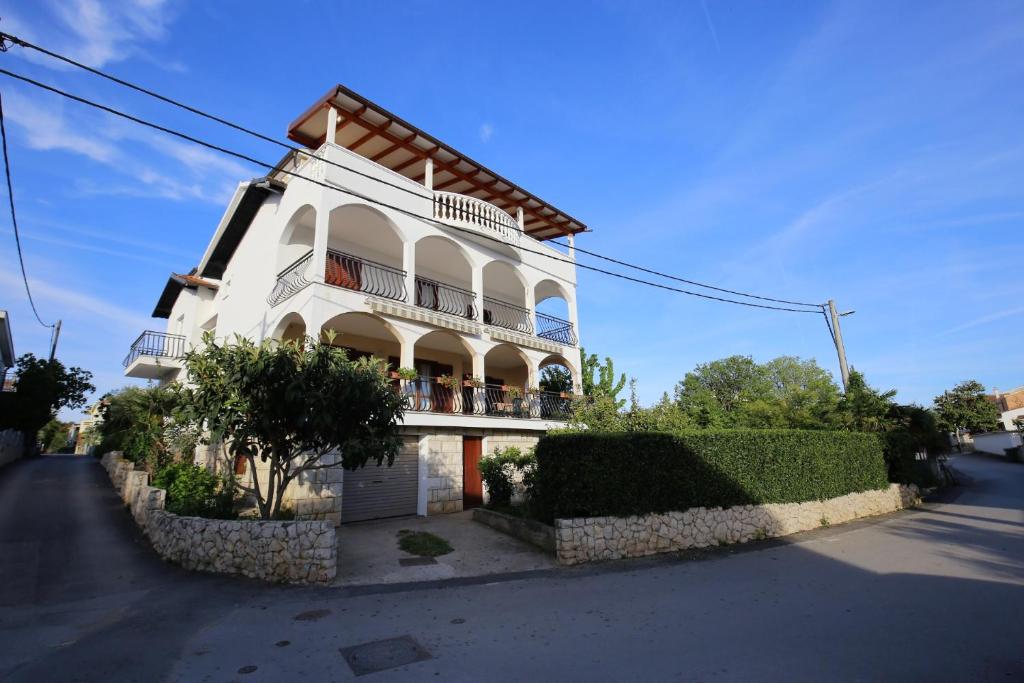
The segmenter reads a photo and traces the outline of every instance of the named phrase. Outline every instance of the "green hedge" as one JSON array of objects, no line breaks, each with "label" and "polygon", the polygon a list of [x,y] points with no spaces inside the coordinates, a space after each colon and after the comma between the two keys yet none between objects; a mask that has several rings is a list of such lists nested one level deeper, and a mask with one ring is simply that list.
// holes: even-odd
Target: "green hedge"
[{"label": "green hedge", "polygon": [[535,448],[538,464],[533,494],[541,515],[548,519],[587,516],[620,516],[682,510],[692,507],[725,507],[748,504],[785,503],[821,500],[861,491],[888,487],[882,440],[875,434],[796,430],[703,430],[671,434],[647,432],[617,433],[571,433],[546,435]]}]

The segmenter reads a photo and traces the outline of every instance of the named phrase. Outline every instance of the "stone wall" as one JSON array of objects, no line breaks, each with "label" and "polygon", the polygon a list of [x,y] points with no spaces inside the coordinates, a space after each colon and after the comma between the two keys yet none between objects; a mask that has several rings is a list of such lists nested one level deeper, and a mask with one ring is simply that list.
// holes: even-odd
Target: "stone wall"
[{"label": "stone wall", "polygon": [[122,459],[118,452],[103,455],[102,462],[134,518],[160,556],[188,569],[242,575],[269,581],[303,583],[329,583],[336,575],[335,527],[330,521],[293,521],[220,520],[179,516],[164,510],[165,494],[164,490],[148,486],[148,473],[134,470],[133,464]]},{"label": "stone wall", "polygon": [[917,487],[892,484],[888,489],[850,494],[829,500],[800,503],[739,506],[730,508],[692,508],[686,511],[625,517],[604,517],[561,519],[556,520],[556,552],[560,563],[569,565],[592,561],[618,559],[782,536],[864,517],[882,514],[917,505],[919,500]]},{"label": "stone wall", "polygon": [[11,429],[0,431],[0,467],[1,467],[22,457],[24,443],[21,432]]}]

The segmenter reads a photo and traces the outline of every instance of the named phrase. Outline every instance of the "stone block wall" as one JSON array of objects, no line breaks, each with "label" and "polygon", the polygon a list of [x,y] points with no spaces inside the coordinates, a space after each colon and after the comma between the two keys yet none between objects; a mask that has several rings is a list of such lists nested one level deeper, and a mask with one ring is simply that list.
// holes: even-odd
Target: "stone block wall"
[{"label": "stone block wall", "polygon": [[24,443],[21,432],[11,429],[0,431],[0,467],[1,467],[22,457]]},{"label": "stone block wall", "polygon": [[135,519],[159,555],[188,569],[242,575],[269,581],[303,583],[330,583],[336,574],[335,526],[329,521],[294,521],[220,520],[179,516],[164,510],[165,494],[164,490],[148,486],[148,473],[134,471],[132,463],[123,460],[119,452],[105,454],[101,461]]},{"label": "stone block wall", "polygon": [[556,520],[556,553],[560,563],[569,565],[593,561],[625,558],[782,536],[865,517],[887,513],[918,505],[919,499],[917,486],[892,484],[888,489],[855,493],[828,500],[799,503],[738,506],[730,508],[693,508],[689,510],[627,517],[603,517],[562,519]]},{"label": "stone block wall", "polygon": [[463,433],[434,433],[420,437],[425,440],[427,473],[427,513],[432,514],[456,512],[463,510]]}]

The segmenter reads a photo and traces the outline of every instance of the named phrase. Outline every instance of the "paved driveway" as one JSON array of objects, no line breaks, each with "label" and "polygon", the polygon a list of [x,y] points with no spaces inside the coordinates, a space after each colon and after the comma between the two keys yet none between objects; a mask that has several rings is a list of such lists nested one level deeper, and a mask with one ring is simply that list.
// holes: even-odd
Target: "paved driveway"
[{"label": "paved driveway", "polygon": [[87,460],[49,459],[17,463],[0,471],[0,537],[4,591],[0,612],[0,681],[211,681],[354,680],[343,655],[356,645],[406,636],[415,641],[361,660],[386,664],[388,656],[413,653],[418,661],[371,674],[367,681],[431,680],[742,681],[1024,681],[1024,467],[979,456],[963,456],[955,463],[974,479],[952,499],[916,511],[810,532],[787,540],[712,551],[697,559],[665,558],[534,572],[529,579],[492,577],[408,585],[316,589],[272,586],[182,572],[157,560],[138,535],[96,463]]}]

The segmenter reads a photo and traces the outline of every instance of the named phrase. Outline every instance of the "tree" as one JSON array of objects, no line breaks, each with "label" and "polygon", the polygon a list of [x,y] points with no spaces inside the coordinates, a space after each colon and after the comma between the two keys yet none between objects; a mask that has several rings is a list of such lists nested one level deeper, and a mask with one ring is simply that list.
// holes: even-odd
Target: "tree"
[{"label": "tree", "polygon": [[183,456],[191,456],[198,442],[198,428],[190,422],[184,411],[182,392],[178,385],[145,387],[127,387],[103,397],[101,408],[102,419],[98,427],[101,437],[101,451],[106,452],[113,450],[121,451],[127,459],[143,465],[151,475]]},{"label": "tree", "polygon": [[979,432],[998,430],[1000,418],[1000,410],[985,397],[985,387],[977,381],[969,380],[960,383],[934,399],[935,410],[940,426],[947,431],[956,432],[958,440],[960,431]]},{"label": "tree", "polygon": [[[201,347],[186,354],[185,362],[191,387],[185,390],[194,420],[206,424],[212,440],[220,440],[231,459],[244,458],[251,474],[251,486],[238,485],[241,490],[253,496],[263,519],[278,517],[287,485],[304,472],[331,466],[323,457],[336,451],[344,468],[355,469],[370,462],[392,464],[400,445],[396,422],[404,415],[404,399],[393,390],[382,363],[373,359],[350,360],[345,350],[330,345],[335,335],[328,334],[327,344],[308,338],[304,343],[264,341],[258,344],[237,335],[233,344],[219,344],[208,332]],[[257,460],[265,466],[265,472],[258,471]]]},{"label": "tree", "polygon": [[838,409],[840,425],[856,431],[883,431],[887,427],[894,404],[893,400],[897,390],[880,391],[868,386],[863,374],[851,368],[846,391],[839,402]]},{"label": "tree", "polygon": [[68,434],[71,427],[71,423],[67,423],[54,419],[49,420],[38,433],[38,439],[41,444],[44,451],[53,453],[68,446]]},{"label": "tree", "polygon": [[77,367],[66,368],[59,359],[41,360],[30,353],[20,356],[17,361],[18,383],[16,392],[0,393],[0,429],[15,429],[23,434],[25,452],[30,451],[38,433],[62,408],[79,409],[86,403],[86,395],[96,389],[91,383],[92,373]]},{"label": "tree", "polygon": [[562,392],[571,393],[573,390],[573,386],[571,374],[567,368],[557,365],[550,365],[542,368],[539,384],[541,389],[552,392]]},{"label": "tree", "polygon": [[[585,349],[581,347],[581,380],[584,397],[609,397],[617,410],[621,409],[625,404],[626,400],[617,398],[619,394],[626,385],[626,376],[623,372],[616,381],[613,360],[609,357],[605,357],[605,364],[601,365],[596,354],[587,355]],[[595,371],[598,375],[595,382]]]}]

